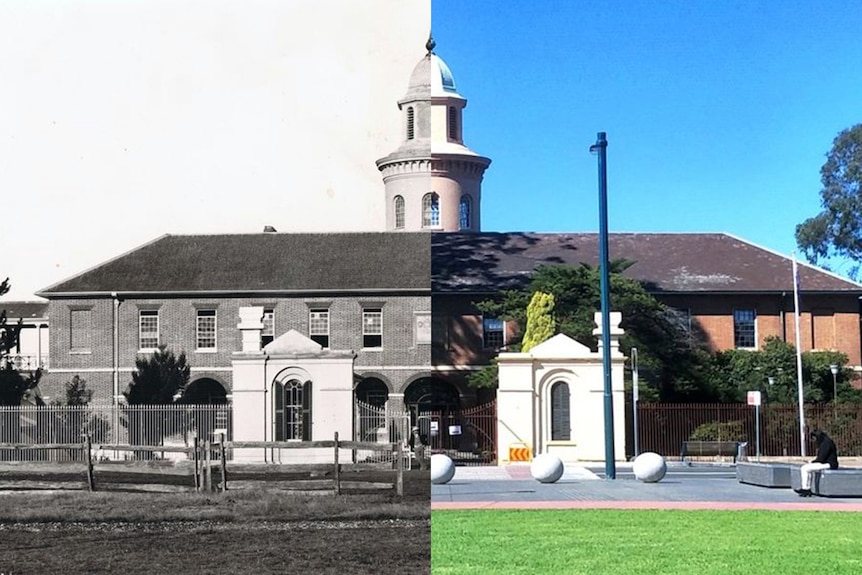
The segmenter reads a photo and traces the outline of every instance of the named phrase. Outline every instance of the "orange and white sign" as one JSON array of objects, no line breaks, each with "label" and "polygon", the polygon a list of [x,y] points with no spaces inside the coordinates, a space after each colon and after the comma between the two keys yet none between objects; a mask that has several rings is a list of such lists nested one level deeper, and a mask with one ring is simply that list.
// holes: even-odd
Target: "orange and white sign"
[{"label": "orange and white sign", "polygon": [[509,450],[509,462],[528,462],[532,460],[530,448],[522,444],[518,445],[510,445]]}]

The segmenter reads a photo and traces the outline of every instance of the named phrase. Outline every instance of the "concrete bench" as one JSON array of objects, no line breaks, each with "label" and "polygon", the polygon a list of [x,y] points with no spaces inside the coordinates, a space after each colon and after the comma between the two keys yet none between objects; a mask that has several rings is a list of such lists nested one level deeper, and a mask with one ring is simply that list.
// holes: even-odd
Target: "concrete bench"
[{"label": "concrete bench", "polygon": [[[812,494],[825,497],[862,497],[862,468],[841,468],[837,469],[828,469],[815,472],[811,487]],[[792,488],[796,490],[801,489],[801,474],[797,466],[791,476]]]},{"label": "concrete bench", "polygon": [[682,442],[681,455],[681,459],[684,463],[688,457],[701,456],[732,456],[735,463],[739,455],[740,445],[748,445],[737,441],[702,441],[690,440]]},{"label": "concrete bench", "polygon": [[738,482],[748,484],[772,488],[790,488],[792,484],[792,477],[795,473],[796,478],[801,478],[799,467],[786,463],[768,463],[738,462],[736,465],[736,474]]}]

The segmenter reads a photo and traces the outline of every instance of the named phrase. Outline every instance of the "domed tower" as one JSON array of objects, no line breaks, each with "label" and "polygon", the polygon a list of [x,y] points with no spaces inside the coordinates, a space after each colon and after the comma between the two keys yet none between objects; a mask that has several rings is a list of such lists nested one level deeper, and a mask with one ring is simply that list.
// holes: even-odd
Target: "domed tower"
[{"label": "domed tower", "polygon": [[434,53],[435,42],[429,37],[426,56],[414,67],[406,95],[398,103],[402,118],[402,143],[394,152],[376,162],[383,176],[386,198],[386,231],[480,231],[481,181],[491,160],[478,155],[464,145],[462,115],[467,102],[456,90],[454,79],[446,63]]}]

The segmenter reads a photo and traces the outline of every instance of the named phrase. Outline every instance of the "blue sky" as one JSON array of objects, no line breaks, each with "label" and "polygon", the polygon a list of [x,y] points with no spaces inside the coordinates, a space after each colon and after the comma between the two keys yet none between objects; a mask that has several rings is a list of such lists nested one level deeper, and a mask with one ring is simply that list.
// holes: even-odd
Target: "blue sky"
[{"label": "blue sky", "polygon": [[794,227],[820,211],[820,169],[838,132],[862,121],[862,33],[862,4],[855,2],[810,2],[572,1],[432,0],[432,25],[438,53],[452,69],[459,92],[469,100],[463,121],[467,146],[494,160],[484,179],[482,214],[485,231],[589,231],[598,229],[597,159],[588,152],[599,131],[608,133],[609,228],[613,232],[726,232],[787,255],[795,250]]}]

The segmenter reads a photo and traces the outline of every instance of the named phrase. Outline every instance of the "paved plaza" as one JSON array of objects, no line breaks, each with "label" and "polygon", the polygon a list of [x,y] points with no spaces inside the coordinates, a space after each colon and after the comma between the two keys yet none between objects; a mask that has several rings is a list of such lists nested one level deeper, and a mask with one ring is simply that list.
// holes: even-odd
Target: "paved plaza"
[{"label": "paved plaza", "polygon": [[457,467],[454,478],[446,484],[431,486],[432,509],[519,508],[722,509],[760,509],[862,511],[862,499],[848,499],[817,497],[801,498],[790,489],[775,489],[742,484],[737,481],[735,467],[730,465],[695,464],[691,466],[669,461],[667,474],[659,483],[644,483],[634,478],[630,463],[616,464],[616,480],[605,479],[604,463],[566,467],[563,477],[554,484],[543,484],[533,479],[527,464],[492,467]]}]

